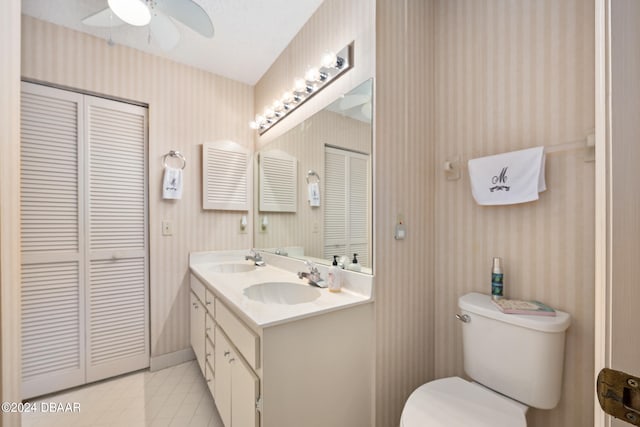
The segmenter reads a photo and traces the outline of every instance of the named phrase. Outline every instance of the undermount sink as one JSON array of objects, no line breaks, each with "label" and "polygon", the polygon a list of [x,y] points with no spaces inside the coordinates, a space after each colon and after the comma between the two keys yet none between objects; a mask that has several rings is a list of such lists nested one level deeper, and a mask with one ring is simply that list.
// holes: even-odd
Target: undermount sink
[{"label": "undermount sink", "polygon": [[210,266],[209,270],[214,273],[239,273],[252,271],[255,269],[255,265],[247,263],[225,263],[221,264],[217,264]]},{"label": "undermount sink", "polygon": [[244,291],[244,295],[249,299],[267,304],[280,304],[293,305],[311,302],[322,296],[319,290],[306,285],[302,285],[298,283],[280,282],[265,282],[248,287]]}]

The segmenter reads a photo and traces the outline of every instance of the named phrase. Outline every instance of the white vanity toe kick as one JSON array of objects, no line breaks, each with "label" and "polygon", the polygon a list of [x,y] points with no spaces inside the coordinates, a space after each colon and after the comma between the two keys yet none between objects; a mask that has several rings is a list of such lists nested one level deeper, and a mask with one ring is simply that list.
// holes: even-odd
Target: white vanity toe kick
[{"label": "white vanity toe kick", "polygon": [[298,284],[302,287],[311,287],[306,281],[297,277],[295,273],[272,266],[257,267],[251,271],[230,273],[218,273],[212,270],[210,262],[190,265],[191,272],[204,283],[220,298],[243,317],[260,327],[266,327],[349,307],[373,302],[370,297],[361,295],[345,289],[337,293],[329,292],[328,289],[316,288],[320,295],[312,301],[295,303],[284,303],[264,302],[250,299],[245,291],[252,286],[267,283]]}]

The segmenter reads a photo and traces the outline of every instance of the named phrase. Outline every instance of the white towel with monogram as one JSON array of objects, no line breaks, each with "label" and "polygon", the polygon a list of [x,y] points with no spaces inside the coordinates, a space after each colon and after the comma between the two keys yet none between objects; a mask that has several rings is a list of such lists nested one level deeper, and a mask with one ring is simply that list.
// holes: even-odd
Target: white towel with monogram
[{"label": "white towel with monogram", "polygon": [[181,199],[182,195],[183,187],[183,173],[182,169],[177,168],[165,167],[163,179],[163,186],[162,191],[163,195],[163,199]]},{"label": "white towel with monogram", "polygon": [[545,162],[544,147],[538,147],[469,160],[468,167],[473,196],[479,205],[503,205],[523,203],[539,199],[539,192],[546,191],[545,174]]},{"label": "white towel with monogram", "polygon": [[308,186],[308,194],[309,206],[314,207],[319,207],[320,205],[320,190],[318,181],[313,183],[309,183]]}]

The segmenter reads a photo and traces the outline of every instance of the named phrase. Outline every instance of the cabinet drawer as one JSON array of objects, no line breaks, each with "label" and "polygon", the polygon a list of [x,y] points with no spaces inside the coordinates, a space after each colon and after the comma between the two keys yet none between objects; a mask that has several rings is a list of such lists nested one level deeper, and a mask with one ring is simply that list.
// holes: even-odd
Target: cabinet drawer
[{"label": "cabinet drawer", "polygon": [[209,313],[207,311],[205,318],[205,336],[208,338],[215,344],[215,338],[214,340],[215,334],[215,322],[213,316]]},{"label": "cabinet drawer", "polygon": [[[213,293],[208,289],[206,289],[205,292],[205,298],[203,301],[204,305],[206,309],[210,314],[211,316],[215,318],[215,303],[214,305],[215,298]],[[212,334],[213,336],[213,331]]]},{"label": "cabinet drawer", "polygon": [[216,322],[218,324],[254,370],[258,368],[259,362],[259,337],[229,310],[229,309],[216,298],[215,303]]},{"label": "cabinet drawer", "polygon": [[204,303],[205,302],[206,294],[206,288],[204,284],[196,277],[192,274],[190,276],[190,285],[192,290],[195,294],[200,300],[200,301]]},{"label": "cabinet drawer", "polygon": [[210,371],[212,374],[215,372],[213,368],[214,364],[214,345],[213,340],[208,337],[205,340],[205,359],[206,363],[210,364]]},{"label": "cabinet drawer", "polygon": [[207,386],[212,396],[215,398],[214,391],[215,376],[213,368],[212,369],[213,363],[213,359],[210,359],[212,360],[206,362],[206,374],[205,379],[206,377]]}]

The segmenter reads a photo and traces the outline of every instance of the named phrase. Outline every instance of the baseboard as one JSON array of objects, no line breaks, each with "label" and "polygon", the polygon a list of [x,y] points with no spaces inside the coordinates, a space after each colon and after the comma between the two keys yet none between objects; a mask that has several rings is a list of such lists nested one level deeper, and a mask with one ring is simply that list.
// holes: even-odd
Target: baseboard
[{"label": "baseboard", "polygon": [[150,362],[150,371],[152,372],[163,369],[196,359],[192,347],[189,348],[170,353],[165,354],[153,357],[151,357]]}]

